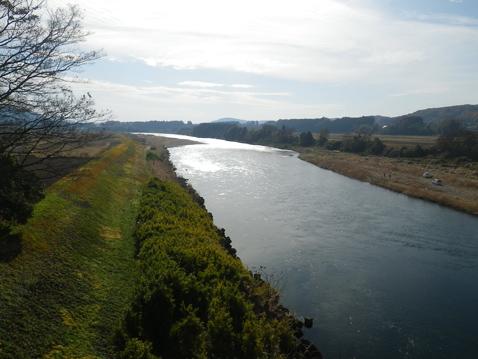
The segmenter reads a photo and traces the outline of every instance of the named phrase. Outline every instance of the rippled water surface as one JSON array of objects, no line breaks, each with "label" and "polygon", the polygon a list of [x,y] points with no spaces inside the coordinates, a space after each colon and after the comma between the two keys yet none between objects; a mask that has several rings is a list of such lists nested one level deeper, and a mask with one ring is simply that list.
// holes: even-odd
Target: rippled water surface
[{"label": "rippled water surface", "polygon": [[326,358],[478,358],[478,218],[347,178],[301,161],[293,152],[207,139],[199,139],[206,144],[170,148],[171,158],[179,173],[185,177],[204,198],[217,226],[225,228],[245,265],[252,269],[266,267],[265,272],[283,288],[281,297],[285,305],[299,316],[314,317],[314,327],[305,331],[305,336],[316,344]]}]

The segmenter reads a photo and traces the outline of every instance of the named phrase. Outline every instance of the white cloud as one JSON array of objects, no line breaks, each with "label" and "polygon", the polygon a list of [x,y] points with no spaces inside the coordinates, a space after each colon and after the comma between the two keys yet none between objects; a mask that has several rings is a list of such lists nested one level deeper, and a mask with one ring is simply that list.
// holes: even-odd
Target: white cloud
[{"label": "white cloud", "polygon": [[[89,4],[87,16],[96,33],[91,37],[90,46],[103,47],[114,58],[128,57],[140,59],[150,66],[192,70],[201,68],[252,73],[296,80],[335,83],[365,80],[374,74],[396,74],[395,66],[409,66],[413,64],[429,65],[449,45],[462,38],[462,30],[450,26],[425,23],[429,19],[444,19],[438,15],[419,16],[406,22],[364,7],[360,7],[361,2],[340,2],[331,0],[313,1],[298,0],[293,4],[264,0],[259,2],[250,0],[239,3],[206,0],[202,2],[185,1],[165,2],[146,2],[142,5],[124,7],[121,0],[110,7],[107,2]],[[477,21],[463,17],[448,18],[455,24],[468,24]],[[469,29],[469,37],[478,41],[477,29]]]},{"label": "white cloud", "polygon": [[[139,61],[153,68],[167,69],[168,74],[180,69],[182,74],[188,74],[168,83],[179,83],[178,87],[119,89],[118,97],[129,91],[131,98],[139,98],[165,108],[166,104],[176,104],[186,111],[184,104],[225,106],[232,103],[231,111],[245,112],[238,106],[246,106],[253,114],[257,106],[271,105],[280,109],[303,108],[303,116],[311,109],[338,109],[354,102],[340,96],[351,96],[336,92],[336,101],[331,100],[322,88],[329,85],[354,86],[364,97],[361,87],[373,88],[375,94],[380,93],[388,99],[400,99],[406,95],[424,96],[434,92],[427,90],[436,84],[453,98],[468,98],[476,94],[478,51],[478,24],[476,18],[448,14],[386,13],[386,6],[372,8],[373,0],[297,0],[293,3],[268,0],[233,2],[214,0],[193,1],[181,0],[165,2],[138,0],[133,4],[124,0],[76,0],[85,11],[85,27],[94,31],[84,45],[88,48],[104,48],[111,61],[130,63]],[[334,105],[296,104],[279,105],[279,98],[298,101],[300,84],[313,84],[321,89],[317,95]],[[258,74],[264,82],[269,79],[279,82],[284,79],[293,84],[294,91],[282,88],[276,92],[260,93],[261,86],[249,80]],[[194,76],[196,69],[225,74],[224,80],[217,76],[209,82],[202,76]],[[238,82],[239,76],[228,82],[229,73],[252,74],[244,77],[246,84]],[[51,3],[62,4],[63,0],[47,0]],[[220,116],[249,117],[225,113]],[[371,94],[370,101],[376,104]]]},{"label": "white cloud", "polygon": [[222,84],[214,83],[195,81],[182,81],[184,82],[180,82],[178,85],[182,86],[201,87],[205,88],[220,87],[225,86]]},{"label": "white cloud", "polygon": [[[404,66],[431,61],[442,52],[444,48],[463,37],[462,29],[446,25],[464,25],[477,24],[477,20],[465,17],[438,15],[409,15],[409,19],[405,21],[366,7],[364,1],[298,0],[293,4],[268,0],[246,0],[234,3],[215,0],[194,1],[184,0],[165,2],[138,0],[134,6],[124,0],[107,0],[99,2],[95,0],[77,0],[86,10],[85,24],[94,31],[87,45],[98,49],[103,47],[112,58],[119,59],[136,58],[153,67],[171,67],[177,69],[215,69],[252,73],[304,81],[332,82],[361,81],[373,74],[393,70],[393,66]],[[478,41],[478,29],[469,29],[469,40]],[[426,21],[444,22],[441,26]],[[48,0],[53,4],[61,0]]]},{"label": "white cloud", "polygon": [[443,14],[439,13],[425,14],[407,13],[407,15],[410,19],[428,22],[433,22],[440,23],[446,25],[469,26],[478,26],[478,18],[474,18],[452,14]]},{"label": "white cloud", "polygon": [[412,96],[414,95],[435,94],[446,93],[451,90],[450,88],[445,85],[442,85],[438,84],[435,86],[431,86],[413,89],[406,91],[406,92],[390,94],[389,96],[394,97]]},{"label": "white cloud", "polygon": [[255,87],[254,85],[248,84],[235,84],[231,85],[231,87],[236,88],[250,89]]},{"label": "white cloud", "polygon": [[76,84],[72,86],[78,94],[90,92],[99,108],[113,109],[119,121],[179,120],[200,122],[207,118],[212,120],[233,115],[243,118],[262,120],[273,120],[285,116],[296,117],[294,116],[309,117],[340,107],[336,104],[328,104],[306,105],[284,101],[284,99],[290,97],[290,93],[276,92],[224,91],[215,89],[205,88],[172,87],[160,86],[132,86],[100,81],[92,81],[87,84]]}]

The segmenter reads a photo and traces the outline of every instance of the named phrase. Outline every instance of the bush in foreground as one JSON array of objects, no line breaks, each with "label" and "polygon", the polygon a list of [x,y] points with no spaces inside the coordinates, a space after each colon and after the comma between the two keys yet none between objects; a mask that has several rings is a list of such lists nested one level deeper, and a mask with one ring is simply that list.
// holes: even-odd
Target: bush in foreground
[{"label": "bush in foreground", "polygon": [[277,305],[277,292],[263,289],[269,284],[252,277],[239,259],[229,254],[225,248],[225,238],[220,236],[207,211],[198,206],[179,185],[153,178],[146,186],[140,206],[135,237],[137,245],[138,277],[131,306],[115,336],[121,358],[132,358],[140,355],[144,358],[164,357],[171,358],[278,358],[293,350],[295,343],[292,328],[293,317],[281,311],[279,315],[271,309]]},{"label": "bush in foreground", "polygon": [[24,224],[31,215],[33,211],[33,205],[40,201],[44,197],[42,185],[35,173],[30,173],[24,170],[24,169],[15,157],[9,155],[4,153],[0,153],[0,167],[2,174],[0,177],[0,224],[4,221],[15,223],[20,223]]}]

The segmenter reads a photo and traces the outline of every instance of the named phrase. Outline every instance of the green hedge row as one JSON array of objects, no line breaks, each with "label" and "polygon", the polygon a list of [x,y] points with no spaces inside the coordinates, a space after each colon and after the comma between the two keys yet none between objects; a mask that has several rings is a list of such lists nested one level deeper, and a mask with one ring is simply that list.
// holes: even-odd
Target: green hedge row
[{"label": "green hedge row", "polygon": [[294,350],[295,342],[292,328],[293,319],[287,315],[276,315],[265,310],[264,303],[270,303],[277,299],[277,294],[267,283],[253,278],[239,259],[232,256],[225,250],[225,238],[220,236],[207,211],[203,209],[178,185],[154,178],[146,185],[140,206],[135,237],[137,248],[138,277],[131,306],[115,336],[120,357],[125,359],[140,358],[279,358]]}]

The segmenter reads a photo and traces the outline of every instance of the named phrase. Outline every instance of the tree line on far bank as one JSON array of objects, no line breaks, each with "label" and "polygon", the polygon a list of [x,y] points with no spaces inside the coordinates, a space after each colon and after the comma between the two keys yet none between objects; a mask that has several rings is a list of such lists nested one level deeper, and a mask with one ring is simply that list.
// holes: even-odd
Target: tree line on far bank
[{"label": "tree line on far bank", "polygon": [[196,137],[206,137],[253,144],[268,145],[284,148],[296,146],[306,147],[319,146],[328,150],[349,152],[391,157],[421,158],[431,155],[446,158],[456,158],[460,157],[464,160],[478,160],[478,132],[463,127],[461,122],[454,119],[444,120],[438,126],[440,134],[434,146],[425,148],[419,145],[412,147],[402,147],[398,148],[385,145],[378,136],[394,134],[398,131],[400,135],[404,135],[408,132],[404,128],[416,128],[415,135],[423,134],[420,129],[423,121],[414,117],[405,118],[391,126],[391,130],[384,128],[377,130],[377,126],[371,126],[358,120],[359,126],[355,126],[355,130],[343,135],[342,140],[329,140],[329,128],[324,128],[314,135],[311,131],[297,133],[294,128],[283,126],[279,128],[270,124],[264,124],[260,129],[249,129],[234,123],[205,123],[195,126],[189,134]]},{"label": "tree line on far bank", "polygon": [[[371,126],[375,133],[391,135],[442,135],[447,127],[457,122],[462,124],[466,127],[478,131],[478,105],[458,105],[417,111],[411,114],[397,117],[371,116],[347,117],[332,119],[324,117],[320,118],[282,119],[274,121],[247,121],[230,118],[222,119],[212,123],[219,126],[233,124],[243,127],[249,130],[259,130],[265,124],[274,126],[278,128],[294,128],[297,133],[306,132],[318,133],[323,129],[327,129],[332,133],[346,133],[353,132],[364,124]],[[107,121],[103,124],[108,131],[119,132],[151,132],[191,134],[196,125],[189,121],[185,122],[175,120],[163,121],[132,121],[128,122],[112,121]]]},{"label": "tree line on far bank", "polygon": [[463,128],[448,132],[439,136],[433,146],[425,148],[418,144],[412,147],[403,146],[399,148],[385,145],[378,137],[373,136],[373,133],[362,133],[360,130],[355,133],[344,135],[343,140],[333,141],[325,141],[323,147],[329,150],[335,150],[356,153],[361,153],[379,156],[393,157],[420,158],[430,156],[439,157],[443,159],[459,159],[463,161],[474,161],[478,160],[478,132]]},{"label": "tree line on far bank", "polygon": [[368,126],[373,133],[384,135],[429,136],[433,136],[440,135],[466,127],[463,122],[456,118],[445,119],[439,123],[425,122],[422,117],[416,116],[407,116],[396,120],[385,125],[377,123],[374,116],[363,116],[354,118],[348,117],[332,120],[326,118],[320,119],[281,120],[268,122],[261,125],[257,124],[253,126],[236,122],[221,122],[203,123],[193,126],[186,126],[180,129],[178,133],[200,137],[211,137],[216,138],[219,136],[242,142],[251,142],[258,138],[261,139],[267,138],[268,134],[272,133],[276,134],[278,128],[281,136],[290,134],[287,131],[299,133],[305,132],[318,133],[326,129],[330,133],[353,133],[363,126]]}]

